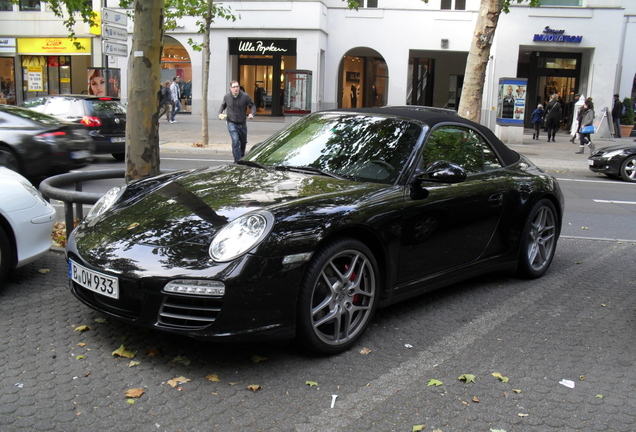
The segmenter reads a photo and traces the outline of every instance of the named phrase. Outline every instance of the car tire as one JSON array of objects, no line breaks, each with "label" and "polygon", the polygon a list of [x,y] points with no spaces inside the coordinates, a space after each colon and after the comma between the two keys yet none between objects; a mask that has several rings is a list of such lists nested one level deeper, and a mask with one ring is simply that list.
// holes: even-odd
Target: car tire
[{"label": "car tire", "polygon": [[0,225],[0,285],[4,280],[7,274],[11,265],[12,259],[12,249],[7,235],[4,230],[4,228]]},{"label": "car tire", "polygon": [[621,165],[620,172],[620,177],[625,181],[632,182],[636,182],[636,153],[635,155],[631,155],[626,158]]},{"label": "car tire", "polygon": [[20,168],[18,159],[11,150],[6,148],[0,147],[0,166],[3,166],[16,172],[20,172]]},{"label": "car tire", "polygon": [[533,207],[529,214],[524,226],[522,234],[518,266],[518,274],[523,277],[530,278],[537,278],[542,276],[546,272],[550,265],[554,256],[556,248],[559,233],[557,213],[553,203],[547,199],[540,199]]},{"label": "car tire", "polygon": [[297,320],[297,342],[305,349],[316,354],[327,355],[336,354],[347,350],[359,339],[369,325],[377,307],[379,293],[380,279],[377,262],[369,248],[360,241],[348,237],[329,244],[314,254],[305,273],[299,292]]},{"label": "car tire", "polygon": [[113,158],[117,160],[118,161],[124,161],[125,159],[125,153],[112,153]]}]

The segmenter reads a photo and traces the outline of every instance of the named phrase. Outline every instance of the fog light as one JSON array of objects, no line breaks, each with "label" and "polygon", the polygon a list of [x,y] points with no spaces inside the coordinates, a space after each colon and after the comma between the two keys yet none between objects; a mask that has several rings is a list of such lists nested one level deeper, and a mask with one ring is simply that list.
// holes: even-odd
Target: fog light
[{"label": "fog light", "polygon": [[174,280],[165,285],[163,292],[190,295],[213,296],[224,296],[225,292],[225,287],[223,283],[218,281],[198,280],[181,279],[179,280]]}]

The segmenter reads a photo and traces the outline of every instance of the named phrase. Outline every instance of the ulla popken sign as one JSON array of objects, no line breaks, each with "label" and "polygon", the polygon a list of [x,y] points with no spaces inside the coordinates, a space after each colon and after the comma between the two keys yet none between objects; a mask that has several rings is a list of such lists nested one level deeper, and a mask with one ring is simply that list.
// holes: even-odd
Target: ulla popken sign
[{"label": "ulla popken sign", "polygon": [[230,55],[296,55],[296,39],[238,39],[229,39]]}]

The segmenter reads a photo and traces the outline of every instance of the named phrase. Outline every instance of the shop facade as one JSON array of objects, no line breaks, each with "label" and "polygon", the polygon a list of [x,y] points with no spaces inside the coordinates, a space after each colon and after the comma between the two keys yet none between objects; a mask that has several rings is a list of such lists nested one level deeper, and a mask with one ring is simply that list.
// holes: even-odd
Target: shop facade
[{"label": "shop facade", "polygon": [[[209,115],[213,118],[232,80],[237,80],[256,102],[259,116],[281,116],[285,114],[285,78],[294,70],[309,71],[312,82],[307,99],[311,112],[323,109],[393,105],[426,105],[456,109],[460,103],[466,63],[480,4],[479,0],[441,2],[413,0],[361,2],[359,10],[350,10],[342,0],[317,1],[230,1],[224,2],[239,19],[235,21],[214,20],[210,40],[211,54],[208,96]],[[503,77],[525,80],[524,93],[525,112],[545,101],[551,92],[558,92],[565,106],[562,124],[565,129],[572,118],[571,106],[577,93],[592,96],[598,109],[611,105],[613,93],[632,97],[636,58],[630,52],[628,42],[636,39],[636,2],[624,0],[544,0],[541,7],[531,8],[524,4],[511,6],[510,13],[501,15],[495,36],[491,41],[491,53],[485,82],[481,122],[494,129],[508,127],[496,124],[501,100],[499,81]],[[181,19],[177,28],[165,35],[162,62],[162,82],[180,76],[189,87],[182,92],[184,111],[201,113],[203,56],[188,44],[189,38],[201,45],[203,37],[197,33],[196,17]],[[70,54],[71,70],[101,65],[101,52],[94,48],[92,53]],[[18,82],[23,76],[22,56],[44,56],[42,52],[21,52],[18,41],[24,35],[6,34],[16,38],[13,65]],[[122,98],[126,98],[127,58],[121,57],[108,66],[121,68]],[[49,90],[69,84],[47,69]],[[0,72],[10,69],[10,56],[0,51]],[[30,96],[20,82],[17,99]],[[524,111],[517,109],[522,125],[529,126]],[[62,53],[57,53],[59,65],[65,60]],[[132,23],[127,30],[131,47]],[[75,79],[71,71],[71,91]]]}]

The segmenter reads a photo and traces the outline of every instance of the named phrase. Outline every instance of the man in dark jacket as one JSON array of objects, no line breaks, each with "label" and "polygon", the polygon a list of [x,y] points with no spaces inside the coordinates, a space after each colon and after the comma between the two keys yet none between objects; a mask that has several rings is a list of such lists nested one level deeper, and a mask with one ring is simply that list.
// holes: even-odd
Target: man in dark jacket
[{"label": "man in dark jacket", "polygon": [[620,122],[621,116],[622,118],[623,105],[619,98],[619,94],[614,94],[614,100],[612,109],[611,113],[614,127],[614,135],[617,139],[622,137],[621,133]]},{"label": "man in dark jacket", "polygon": [[159,121],[165,113],[167,122],[170,123],[172,108],[172,97],[170,87],[170,81],[165,81],[161,89],[160,95],[160,99],[161,109],[158,118]]},{"label": "man in dark jacket", "polygon": [[[227,125],[232,141],[232,151],[235,163],[245,155],[247,141],[247,118],[252,119],[256,113],[256,107],[250,96],[240,89],[240,84],[236,81],[230,81],[230,92],[225,95],[218,112],[221,120],[226,119]],[[250,108],[250,114],[246,116],[247,108]]]}]

